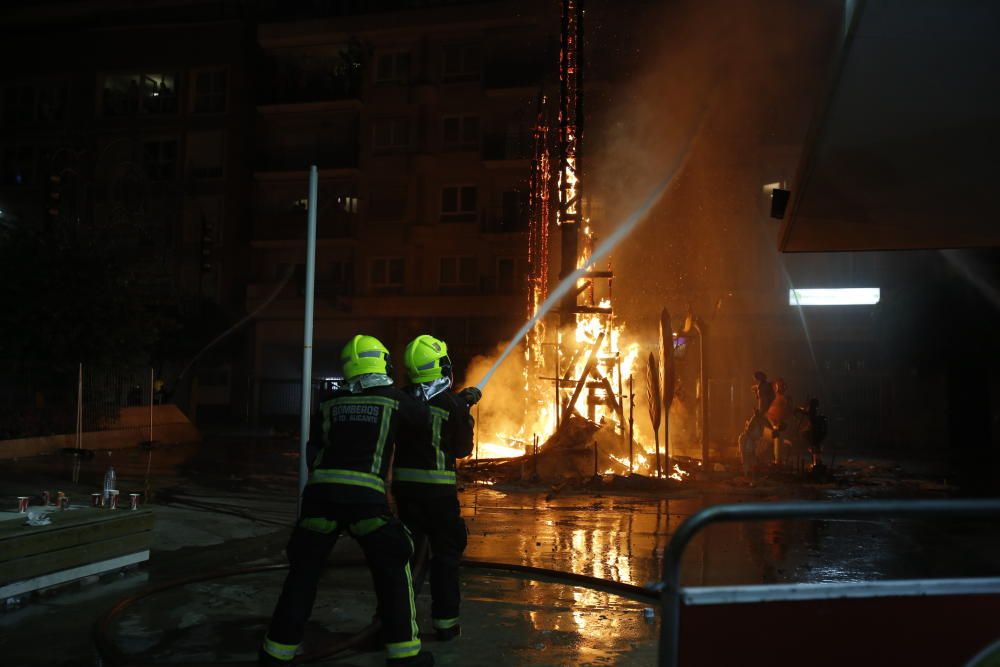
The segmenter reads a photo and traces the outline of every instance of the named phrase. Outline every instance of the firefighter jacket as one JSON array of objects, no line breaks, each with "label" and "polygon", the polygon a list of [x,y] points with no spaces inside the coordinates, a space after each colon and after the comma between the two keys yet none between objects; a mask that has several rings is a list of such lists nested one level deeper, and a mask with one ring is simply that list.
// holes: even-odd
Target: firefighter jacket
[{"label": "firefighter jacket", "polygon": [[473,444],[473,421],[467,404],[456,393],[445,391],[429,399],[429,415],[422,429],[401,431],[393,472],[393,493],[398,496],[414,495],[429,496],[453,495],[456,489],[455,460],[471,455]]},{"label": "firefighter jacket", "polygon": [[400,434],[425,429],[429,420],[427,404],[395,387],[386,386],[368,388],[357,394],[342,390],[320,405],[323,447],[313,462],[313,469],[308,482],[311,496],[335,503],[386,503],[385,484],[394,448]]}]

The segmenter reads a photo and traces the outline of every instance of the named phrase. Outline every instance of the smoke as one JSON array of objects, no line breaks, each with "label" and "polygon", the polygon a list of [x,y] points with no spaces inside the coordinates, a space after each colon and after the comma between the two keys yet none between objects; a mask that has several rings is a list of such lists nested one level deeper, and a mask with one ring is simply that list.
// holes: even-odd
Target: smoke
[{"label": "smoke", "polygon": [[[488,385],[484,390],[484,397],[477,405],[477,427],[480,431],[480,437],[488,441],[497,441],[499,433],[528,443],[533,432],[540,432],[542,425],[537,422],[537,405],[533,406],[525,387],[525,361],[522,354],[511,354],[503,364],[497,365]],[[507,344],[502,342],[491,354],[474,357],[467,367],[464,386],[470,386],[484,377],[500,358]],[[509,440],[498,444],[510,444]]]},{"label": "smoke", "polygon": [[[782,304],[768,304],[788,280],[777,248],[778,222],[770,219],[765,183],[789,183],[795,175],[807,129],[819,101],[839,27],[842,2],[803,3],[790,0],[704,1],[659,2],[642,14],[622,12],[618,2],[591,3],[590,53],[603,52],[599,40],[634,35],[636,55],[634,69],[598,101],[590,94],[590,107],[606,105],[603,112],[590,115],[586,129],[585,186],[593,200],[593,224],[599,235],[607,234],[617,211],[630,208],[662,170],[686,150],[687,136],[698,127],[684,169],[642,226],[612,253],[615,310],[645,354],[656,348],[658,312],[666,305],[678,331],[689,309],[705,321],[709,332],[708,365],[709,388],[697,387],[697,350],[677,361],[681,384],[677,407],[671,411],[671,440],[681,447],[697,438],[696,393],[707,390],[710,402],[710,436],[723,441],[736,434],[751,405],[749,374],[758,367],[790,378],[816,371],[806,338],[793,313],[771,312]],[[781,324],[763,330],[761,315]],[[803,396],[815,387],[793,387]]]},{"label": "smoke", "polygon": [[[649,202],[647,218],[610,253],[615,274],[613,299],[617,321],[625,323],[624,341],[638,345],[640,360],[658,345],[657,319],[661,307],[669,308],[677,330],[689,308],[706,322],[711,336],[708,376],[716,383],[697,387],[697,353],[678,358],[679,386],[670,414],[671,452],[698,455],[697,410],[699,392],[708,391],[712,400],[710,432],[734,438],[750,405],[749,376],[758,367],[781,368],[788,358],[747,325],[761,295],[781,287],[783,271],[776,249],[777,223],[768,219],[763,184],[791,180],[820,87],[839,22],[838,2],[800,3],[793,0],[687,1],[650,4],[629,0],[630,11],[622,11],[622,1],[595,0],[588,5],[588,90],[582,178],[598,243],[610,239],[634,210]],[[480,405],[481,436],[504,433],[529,443],[532,433],[548,434],[554,424],[552,382],[526,382],[521,349],[497,366]],[[633,369],[636,400],[633,422],[640,447],[652,452],[653,438],[645,398],[643,362]],[[466,371],[467,385],[483,380],[503,354],[502,344],[492,356],[475,358]],[[682,162],[683,166],[662,197],[649,198]],[[793,332],[791,349],[802,342],[801,332]]]}]

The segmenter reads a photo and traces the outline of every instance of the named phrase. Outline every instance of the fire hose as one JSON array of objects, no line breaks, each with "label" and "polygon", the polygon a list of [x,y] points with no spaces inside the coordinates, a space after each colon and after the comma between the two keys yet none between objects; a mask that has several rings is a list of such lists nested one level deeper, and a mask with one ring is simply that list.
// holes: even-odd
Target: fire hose
[{"label": "fire hose", "polygon": [[[94,624],[93,639],[102,664],[112,667],[153,667],[156,663],[136,662],[119,650],[111,637],[111,629],[118,617],[134,604],[159,593],[186,585],[234,576],[284,570],[288,568],[284,563],[243,568],[219,570],[203,574],[171,580],[145,589],[119,600]],[[465,558],[461,566],[477,569],[506,571],[619,594],[629,597],[652,601],[659,600],[659,594],[643,587],[586,575],[531,566]],[[381,630],[381,623],[377,619],[352,636],[323,646],[297,657],[300,663],[313,663],[329,659],[346,651],[370,644]],[[425,539],[418,548],[415,566],[414,587],[419,591],[427,569],[427,544]],[[328,565],[328,567],[347,567],[364,565],[364,561],[343,561]],[[205,665],[232,665],[240,663],[229,662],[205,663]]]}]

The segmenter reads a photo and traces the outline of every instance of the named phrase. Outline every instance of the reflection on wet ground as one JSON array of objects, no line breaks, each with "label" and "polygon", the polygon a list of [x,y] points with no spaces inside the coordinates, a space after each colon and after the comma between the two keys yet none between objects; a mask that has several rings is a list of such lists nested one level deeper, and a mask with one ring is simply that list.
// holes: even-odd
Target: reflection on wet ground
[{"label": "reflection on wet ground", "polygon": [[[107,465],[115,465],[123,492],[145,488],[147,465],[157,516],[152,559],[144,572],[152,584],[196,572],[283,560],[282,548],[294,516],[297,460],[293,442],[220,440],[199,447],[101,452],[81,463],[78,484],[70,484],[74,460],[60,455],[0,463],[0,495],[9,497],[63,489],[78,501],[100,488]],[[696,538],[684,554],[683,581],[686,585],[718,585],[744,583],[853,581],[888,578],[1000,575],[1000,532],[986,522],[889,521],[771,522],[715,525]],[[547,490],[470,486],[459,493],[470,534],[467,556],[477,559],[535,566],[641,585],[659,578],[665,544],[684,519],[708,504],[749,501],[749,496],[718,492],[673,499],[578,492],[552,496]],[[441,664],[651,664],[656,625],[645,625],[643,603],[588,589],[474,570],[464,571],[468,633],[457,645],[433,646]],[[199,585],[171,593],[180,598],[145,602],[121,621],[130,649],[168,657],[178,651],[246,653],[248,641],[256,644],[282,578],[273,572],[249,584],[237,582]],[[0,615],[0,653],[9,665],[89,666],[89,626],[115,599],[144,585],[147,577],[132,575],[113,583],[34,601],[24,609]],[[314,636],[323,637],[325,623],[339,631],[362,628],[372,610],[367,573],[333,571],[313,625]],[[60,636],[60,644],[24,644],[36,621]],[[337,663],[357,665],[381,664],[382,654],[362,654]],[[334,557],[357,557],[350,540],[341,540]]]},{"label": "reflection on wet ground", "polygon": [[[463,636],[459,641],[443,644],[433,641],[433,630],[429,627],[430,599],[426,591],[417,597],[418,613],[426,648],[434,652],[438,665],[581,665],[588,664],[649,665],[653,660],[657,627],[655,619],[645,619],[644,604],[603,592],[481,571],[463,581]],[[186,586],[159,593],[128,608],[113,627],[117,647],[137,662],[165,664],[248,661],[253,659],[281,585],[282,571],[230,577]],[[327,572],[306,637],[306,650],[316,650],[366,626],[376,605],[364,568],[345,568]],[[352,653],[331,664],[365,666],[385,664],[383,652]]]},{"label": "reflection on wet ground", "polygon": [[[682,580],[688,585],[716,585],[744,583],[849,581],[920,576],[1000,575],[1000,535],[986,522],[859,521],[773,522],[714,525],[699,535],[686,550]],[[475,558],[555,569],[640,585],[659,578],[664,548],[681,522],[704,506],[749,500],[747,495],[719,493],[672,498],[614,496],[582,492],[554,497],[543,489],[504,490],[472,484],[459,493],[470,534],[468,555]],[[78,486],[69,484],[73,459],[60,455],[0,463],[3,495],[15,496],[58,485],[81,500],[94,490],[100,490],[106,466],[115,465],[123,491],[144,489],[147,468],[155,502],[209,517],[241,517],[256,526],[255,534],[289,526],[293,518],[297,464],[296,444],[281,440],[220,440],[197,447],[159,447],[151,452],[135,449],[100,452],[81,463]],[[166,538],[160,546],[181,545],[183,540]],[[252,533],[239,531],[238,522],[231,524],[241,537]]]},{"label": "reflection on wet ground", "polygon": [[[776,521],[713,525],[694,538],[684,555],[681,579],[685,585],[722,585],[785,582],[840,582],[896,578],[1000,575],[1000,535],[989,522],[891,521]],[[686,518],[703,507],[714,504],[747,501],[747,496],[708,495],[678,499],[635,498],[583,495],[549,498],[543,493],[509,493],[488,487],[470,487],[461,496],[470,537],[467,555],[484,560],[521,563],[641,585],[660,578],[664,549],[674,531]]]}]

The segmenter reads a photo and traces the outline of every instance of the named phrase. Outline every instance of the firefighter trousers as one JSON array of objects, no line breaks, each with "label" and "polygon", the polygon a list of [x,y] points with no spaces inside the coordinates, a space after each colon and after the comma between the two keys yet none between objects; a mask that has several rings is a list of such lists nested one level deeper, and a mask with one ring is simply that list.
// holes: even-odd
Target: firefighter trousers
[{"label": "firefighter trousers", "polygon": [[292,534],[286,550],[289,561],[289,570],[264,642],[263,650],[278,660],[292,660],[300,644],[316,598],[317,586],[328,556],[342,532],[346,530],[361,546],[373,580],[389,660],[409,658],[420,653],[421,644],[419,639],[409,560],[413,552],[413,543],[404,525],[389,513],[387,505],[377,505],[317,502],[306,497],[303,501],[302,515]]},{"label": "firefighter trousers", "polygon": [[396,496],[396,502],[400,517],[412,534],[418,539],[425,537],[429,541],[431,552],[430,567],[430,583],[432,598],[432,618],[435,629],[446,630],[459,624],[460,589],[459,570],[462,555],[467,543],[467,530],[461,515],[457,496],[453,494],[449,496]]}]

